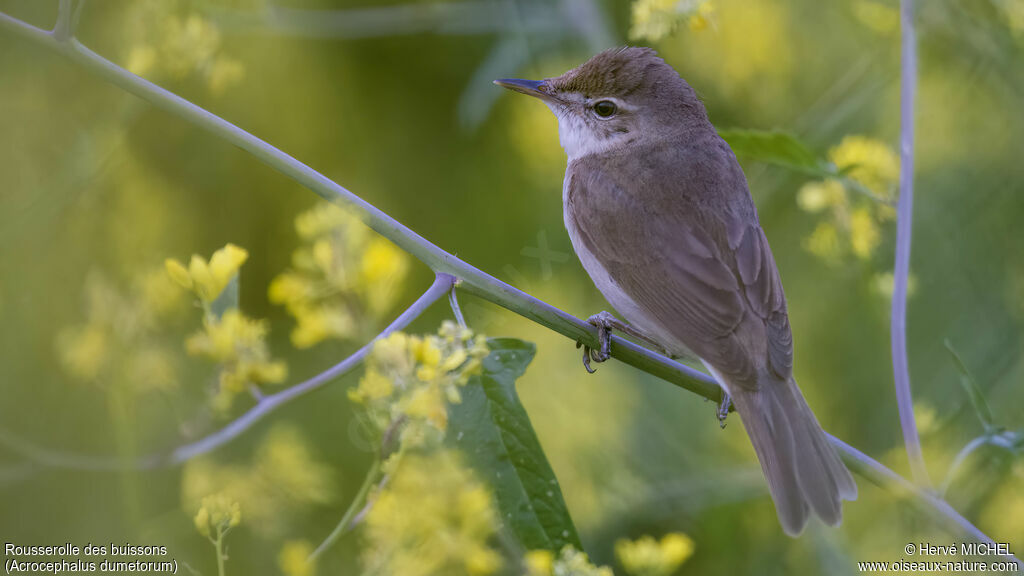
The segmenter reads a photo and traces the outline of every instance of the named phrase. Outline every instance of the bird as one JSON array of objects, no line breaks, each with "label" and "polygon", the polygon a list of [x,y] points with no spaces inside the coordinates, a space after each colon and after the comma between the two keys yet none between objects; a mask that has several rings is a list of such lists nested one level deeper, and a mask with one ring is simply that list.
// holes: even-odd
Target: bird
[{"label": "bird", "polygon": [[539,80],[495,79],[497,85],[542,100],[557,117],[560,142],[568,157],[562,192],[564,222],[575,253],[594,284],[625,322],[604,311],[589,318],[599,329],[599,349],[584,349],[584,363],[590,372],[590,360],[603,361],[610,357],[610,330],[617,329],[651,342],[672,357],[699,359],[722,388],[727,413],[729,398],[739,415],[759,461],[783,531],[793,537],[802,533],[812,513],[832,527],[842,523],[842,500],[856,500],[857,486],[806,402],[793,376],[793,340],[782,282],[743,171],[729,145],[718,135],[694,89],[653,50],[643,46],[607,49],[560,76]]}]

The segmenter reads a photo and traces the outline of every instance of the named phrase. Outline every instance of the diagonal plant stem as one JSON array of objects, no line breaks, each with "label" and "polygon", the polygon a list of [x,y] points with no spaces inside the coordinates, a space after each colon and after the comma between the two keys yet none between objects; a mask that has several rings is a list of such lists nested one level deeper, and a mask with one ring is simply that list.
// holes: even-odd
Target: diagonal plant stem
[{"label": "diagonal plant stem", "polygon": [[[154,84],[134,75],[92,51],[73,38],[66,41],[58,41],[53,34],[0,12],[0,29],[12,32],[61,54],[88,70],[159,108],[211,132],[216,136],[249,152],[261,161],[326,199],[351,210],[368,226],[432,268],[441,278],[449,275],[447,282],[456,282],[467,291],[570,338],[594,347],[598,344],[596,328],[485,273],[439,248],[383,212],[298,160],[227,121]],[[835,437],[829,437],[851,468],[892,493],[906,495],[925,512],[955,532],[984,543],[994,542],[939,497],[909,482],[888,468]],[[627,364],[714,401],[721,401],[721,390],[710,376],[613,335],[612,356]],[[210,438],[179,448],[170,459],[155,464],[178,463],[230,440],[268,412],[263,410],[252,416],[254,409],[242,417],[248,424],[238,426],[236,421]],[[452,285],[442,283],[433,300],[443,297]],[[909,225],[909,210],[903,210],[901,197],[900,223]],[[283,397],[281,404],[305,392],[296,392]],[[294,387],[266,398],[274,398],[292,391]],[[1024,564],[1010,554],[1010,558],[1024,568]],[[312,385],[310,389],[323,385],[327,380]],[[439,287],[437,281],[428,293]],[[906,278],[904,274],[904,311]],[[910,12],[904,12],[905,24]],[[370,351],[365,347],[356,354]],[[910,248],[908,235],[904,240]],[[354,360],[347,369],[358,363]]]},{"label": "diagonal plant stem", "polygon": [[432,285],[408,308],[375,338],[350,356],[326,370],[303,382],[271,395],[263,396],[253,408],[221,429],[199,440],[179,447],[167,454],[154,454],[130,461],[109,458],[93,457],[49,451],[36,446],[0,429],[0,444],[24,456],[35,463],[51,467],[95,470],[148,469],[171,465],[179,465],[197,456],[211,451],[233,440],[266,416],[291,401],[317,389],[347,373],[359,365],[372,349],[376,341],[404,328],[429,307],[450,292],[455,280],[452,276],[441,273],[436,276]]},{"label": "diagonal plant stem", "polygon": [[[951,532],[991,546],[995,549],[995,541],[972,524],[943,499],[930,491],[922,489],[850,445],[829,434],[830,442],[839,449],[843,459],[851,469],[875,484],[893,494],[905,496],[908,502]],[[1018,565],[1017,571],[1024,571],[1024,563],[1011,553],[1004,557]]]},{"label": "diagonal plant stem", "polygon": [[265,396],[249,411],[220,430],[198,441],[180,447],[173,451],[167,460],[173,464],[182,463],[200,454],[208,452],[233,439],[249,428],[256,422],[283,405],[297,398],[321,387],[357,367],[370,352],[376,342],[394,332],[402,329],[418,317],[421,313],[447,294],[455,283],[454,277],[438,272],[433,283],[422,296],[418,299],[375,338],[341,362],[303,382],[271,395]]},{"label": "diagonal plant stem", "polygon": [[313,562],[324,552],[338,541],[344,533],[352,527],[357,514],[367,504],[367,498],[379,475],[381,467],[381,461],[379,456],[372,464],[365,477],[363,483],[339,522],[328,536],[308,557],[308,562]]},{"label": "diagonal plant stem", "polygon": [[[262,162],[308,188],[318,195],[353,212],[368,226],[437,272],[454,275],[464,290],[518,314],[577,341],[596,347],[598,343],[595,327],[483,272],[440,248],[359,197],[293,157],[229,122],[158,86],[123,69],[89,49],[73,38],[65,42],[57,41],[51,33],[28,24],[0,12],[0,30],[9,30],[59,53],[111,83],[147,101],[156,107],[190,122],[253,155]],[[714,401],[720,401],[721,389],[700,372],[615,336],[613,340],[612,356],[625,363],[655,375]]]},{"label": "diagonal plant stem", "polygon": [[914,24],[914,0],[901,0],[901,76],[900,191],[898,203],[897,233],[891,318],[891,343],[895,389],[902,431],[913,479],[919,486],[930,488],[931,484],[924,460],[914,414],[913,401],[911,391],[906,339],[906,314],[912,228],[914,158],[914,119],[917,69],[916,38]]}]

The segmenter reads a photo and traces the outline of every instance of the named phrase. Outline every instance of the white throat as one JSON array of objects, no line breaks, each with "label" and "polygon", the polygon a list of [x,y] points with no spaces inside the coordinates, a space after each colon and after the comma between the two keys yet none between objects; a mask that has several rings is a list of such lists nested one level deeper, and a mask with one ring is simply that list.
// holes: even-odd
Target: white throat
[{"label": "white throat", "polygon": [[615,134],[603,137],[594,134],[584,121],[575,114],[566,112],[556,107],[556,105],[548,104],[550,109],[555,113],[559,123],[559,136],[560,142],[570,161],[579,158],[594,154],[599,154],[614,148],[626,134]]}]

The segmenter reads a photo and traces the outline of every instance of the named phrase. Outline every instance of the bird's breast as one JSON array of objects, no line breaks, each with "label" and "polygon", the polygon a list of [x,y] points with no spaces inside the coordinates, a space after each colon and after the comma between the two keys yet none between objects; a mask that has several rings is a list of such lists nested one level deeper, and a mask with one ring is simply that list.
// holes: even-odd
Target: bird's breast
[{"label": "bird's breast", "polygon": [[[584,269],[600,292],[624,320],[634,326],[655,337],[663,347],[678,356],[694,357],[694,354],[674,337],[654,319],[649,316],[644,310],[611,276],[600,260],[588,247],[582,239],[576,211],[579,207],[569,195],[569,175],[568,171],[563,189],[563,212],[564,222],[574,250]],[[601,231],[588,231],[588,237],[600,236]],[[615,239],[606,238],[607,242]]]}]

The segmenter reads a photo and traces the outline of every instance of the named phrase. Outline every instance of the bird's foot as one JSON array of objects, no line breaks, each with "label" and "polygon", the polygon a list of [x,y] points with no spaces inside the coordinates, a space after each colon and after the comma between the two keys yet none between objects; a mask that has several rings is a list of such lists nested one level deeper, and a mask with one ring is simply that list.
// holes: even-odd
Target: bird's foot
[{"label": "bird's foot", "polygon": [[577,341],[577,348],[583,347],[583,363],[588,373],[597,371],[591,367],[591,362],[601,363],[611,357],[611,337],[613,329],[621,332],[645,343],[661,354],[670,357],[674,357],[666,350],[651,336],[645,332],[618,319],[607,311],[603,311],[588,318],[588,322],[598,328],[598,346],[596,350]]},{"label": "bird's foot", "polygon": [[607,360],[611,355],[610,351],[611,345],[611,331],[613,327],[625,325],[619,321],[612,315],[606,311],[590,316],[587,321],[598,328],[598,348],[596,349],[577,341],[577,348],[583,347],[583,364],[588,373],[593,373],[597,370],[591,367],[591,362],[601,363]]},{"label": "bird's foot", "polygon": [[728,393],[723,390],[723,394],[722,399],[717,408],[717,416],[721,430],[725,428],[727,423],[726,421],[728,417],[732,403],[731,398]]}]

